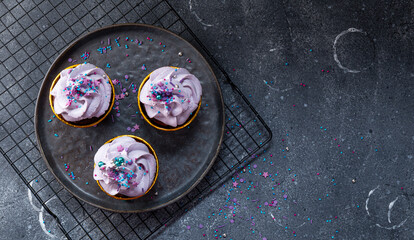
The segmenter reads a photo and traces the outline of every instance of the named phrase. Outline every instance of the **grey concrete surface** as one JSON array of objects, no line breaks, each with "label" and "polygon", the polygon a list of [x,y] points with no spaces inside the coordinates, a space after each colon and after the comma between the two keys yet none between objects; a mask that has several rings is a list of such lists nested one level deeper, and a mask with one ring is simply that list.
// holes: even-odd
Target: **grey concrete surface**
[{"label": "grey concrete surface", "polygon": [[[245,94],[272,129],[273,139],[266,151],[255,160],[246,172],[240,172],[179,219],[157,235],[155,239],[217,239],[246,239],[414,239],[413,199],[414,111],[414,50],[413,46],[414,28],[414,5],[412,1],[291,1],[177,0],[170,2],[222,65]],[[0,204],[1,210],[0,233],[1,239],[49,239],[40,226],[37,213],[30,204],[25,186],[1,157],[4,168],[0,178],[3,183],[0,187]],[[274,199],[278,202],[275,208],[267,205]],[[272,177],[262,177],[267,171]],[[239,184],[237,188],[233,187],[233,180]]]}]

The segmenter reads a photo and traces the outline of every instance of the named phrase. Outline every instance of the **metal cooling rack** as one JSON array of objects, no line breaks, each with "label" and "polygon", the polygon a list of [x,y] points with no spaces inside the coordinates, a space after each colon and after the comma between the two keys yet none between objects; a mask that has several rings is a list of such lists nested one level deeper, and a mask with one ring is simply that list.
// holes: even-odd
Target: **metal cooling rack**
[{"label": "metal cooling rack", "polygon": [[[132,0],[128,1],[112,0],[99,1],[61,0],[32,0],[16,1],[11,0],[0,2],[0,80],[0,152],[31,191],[35,197],[54,220],[67,239],[146,239],[156,234],[161,229],[171,223],[223,182],[238,169],[251,161],[251,156],[260,150],[272,137],[270,129],[216,60],[167,1],[155,0]],[[203,54],[214,70],[223,92],[226,115],[226,130],[221,150],[215,164],[206,177],[187,195],[179,201],[164,208],[151,212],[136,214],[122,214],[105,211],[88,205],[74,197],[61,186],[47,169],[36,145],[33,118],[36,98],[44,76],[52,62],[67,44],[86,32],[108,25],[127,22],[144,23],[159,26],[174,32],[190,42]]]}]

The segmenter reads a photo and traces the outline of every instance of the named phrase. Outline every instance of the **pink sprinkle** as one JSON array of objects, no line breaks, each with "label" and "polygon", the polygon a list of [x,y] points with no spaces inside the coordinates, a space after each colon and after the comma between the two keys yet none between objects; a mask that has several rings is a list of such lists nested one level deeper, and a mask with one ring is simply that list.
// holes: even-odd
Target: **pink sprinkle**
[{"label": "pink sprinkle", "polygon": [[187,229],[190,230],[191,228],[191,226],[187,226]]},{"label": "pink sprinkle", "polygon": [[253,168],[257,168],[257,167],[256,163],[253,167]]},{"label": "pink sprinkle", "polygon": [[286,193],[285,195],[283,195],[284,198],[288,198],[287,197]]},{"label": "pink sprinkle", "polygon": [[120,144],[117,148],[118,152],[120,152],[124,150],[123,146],[121,145]]},{"label": "pink sprinkle", "polygon": [[131,127],[127,127],[127,131],[130,131],[131,129]]},{"label": "pink sprinkle", "polygon": [[317,173],[318,176],[320,173]]}]

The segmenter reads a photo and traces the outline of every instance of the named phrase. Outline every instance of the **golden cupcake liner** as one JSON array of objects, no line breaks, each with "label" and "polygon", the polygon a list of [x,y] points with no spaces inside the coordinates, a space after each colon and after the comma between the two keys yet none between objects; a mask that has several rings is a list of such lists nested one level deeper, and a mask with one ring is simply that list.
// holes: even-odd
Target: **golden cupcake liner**
[{"label": "golden cupcake liner", "polygon": [[155,184],[158,176],[159,169],[158,158],[155,152],[155,151],[150,144],[143,139],[139,137],[132,135],[121,135],[107,141],[105,144],[107,144],[111,142],[117,138],[126,136],[129,137],[133,138],[138,142],[144,143],[149,149],[151,153],[154,157],[156,161],[156,173],[153,181],[152,184],[148,190],[142,195],[136,197],[132,197],[112,195],[106,192],[100,184],[98,179],[97,182],[101,190],[111,197],[120,200],[130,200],[137,199],[147,194],[152,188]]},{"label": "golden cupcake liner", "polygon": [[[139,110],[141,114],[147,123],[148,123],[153,127],[159,130],[168,131],[174,131],[179,130],[186,127],[194,120],[198,113],[201,107],[202,97],[200,97],[200,101],[199,101],[197,109],[191,114],[189,119],[183,124],[176,127],[172,127],[164,124],[156,123],[160,122],[155,119],[152,119],[147,116],[144,106],[140,101],[140,97],[141,91],[144,85],[149,78],[152,73],[152,72],[146,76],[142,82],[139,88],[137,97]],[[176,67],[170,66],[173,68],[179,69],[180,68]]]},{"label": "golden cupcake liner", "polygon": [[[60,72],[56,77],[52,83],[49,93],[49,100],[51,108],[54,114],[59,120],[68,125],[73,127],[80,128],[85,128],[97,125],[99,123],[105,119],[108,116],[112,109],[115,101],[115,89],[113,84],[111,80],[107,74],[105,73],[107,76],[112,89],[112,94],[110,106],[104,115],[98,118],[98,120],[92,123],[83,125],[81,124],[77,124],[73,122],[66,121],[61,115],[56,114],[55,110],[54,109],[53,102],[54,98],[50,93],[60,78]],[[75,67],[81,64],[75,64],[64,69],[76,68]]]}]

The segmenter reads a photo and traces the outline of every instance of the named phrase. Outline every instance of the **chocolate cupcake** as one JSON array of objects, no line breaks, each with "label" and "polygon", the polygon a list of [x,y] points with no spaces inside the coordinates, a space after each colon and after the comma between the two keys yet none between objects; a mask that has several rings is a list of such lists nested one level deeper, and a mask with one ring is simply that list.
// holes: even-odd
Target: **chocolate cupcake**
[{"label": "chocolate cupcake", "polygon": [[158,159],[153,148],[147,142],[140,138],[132,135],[122,135],[108,141],[97,150],[94,159],[94,169],[93,176],[102,190],[108,195],[116,199],[125,200],[131,200],[141,197],[150,191],[156,181],[158,174]]},{"label": "chocolate cupcake", "polygon": [[71,66],[65,69],[58,74],[51,86],[49,99],[52,110],[59,120],[70,126],[82,128],[94,126],[107,117],[113,106],[115,98],[115,91],[111,80],[103,70],[89,63],[85,63]]},{"label": "chocolate cupcake", "polygon": [[142,82],[138,94],[138,103],[140,111],[146,121],[152,126],[158,129],[166,131],[173,131],[181,129],[189,125],[195,118],[201,106],[202,89],[199,79],[184,68],[170,67],[161,67],[149,74]]}]

